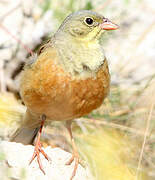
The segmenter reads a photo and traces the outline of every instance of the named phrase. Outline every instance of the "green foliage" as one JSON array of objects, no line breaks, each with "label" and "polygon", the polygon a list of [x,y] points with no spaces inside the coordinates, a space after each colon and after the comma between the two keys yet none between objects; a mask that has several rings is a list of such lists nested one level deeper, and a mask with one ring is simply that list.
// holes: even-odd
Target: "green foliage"
[{"label": "green foliage", "polygon": [[2,152],[0,152],[0,161],[6,160],[5,159],[5,154]]},{"label": "green foliage", "polygon": [[87,10],[92,10],[93,8],[92,2],[90,1],[88,1],[85,6],[84,9]]},{"label": "green foliage", "polygon": [[42,13],[43,14],[48,10],[50,9],[51,1],[52,0],[44,0],[42,4],[41,3]]},{"label": "green foliage", "polygon": [[130,0],[124,0],[124,2],[126,5],[129,4]]},{"label": "green foliage", "polygon": [[110,93],[109,96],[109,100],[112,106],[118,106],[118,103],[120,106],[121,102],[121,90],[119,86],[116,87],[113,88],[113,90],[112,88]]},{"label": "green foliage", "polygon": [[91,10],[93,9],[93,5],[91,1],[89,0],[84,2],[84,4],[82,8],[80,4],[78,1],[71,0],[61,1],[57,1],[57,2],[49,0],[46,0],[41,3],[42,13],[43,15],[47,10],[51,9],[53,12],[54,17],[58,20],[58,23],[61,23],[63,21],[64,17],[65,17],[72,12],[73,12],[77,11],[81,9]]}]

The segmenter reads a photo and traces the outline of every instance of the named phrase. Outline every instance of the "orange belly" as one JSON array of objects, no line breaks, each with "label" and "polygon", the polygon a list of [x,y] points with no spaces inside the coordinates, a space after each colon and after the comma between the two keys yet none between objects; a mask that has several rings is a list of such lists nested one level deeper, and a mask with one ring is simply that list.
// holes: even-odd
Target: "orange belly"
[{"label": "orange belly", "polygon": [[51,60],[46,60],[41,62],[41,66],[39,61],[31,67],[26,68],[23,72],[21,82],[21,95],[24,102],[28,109],[32,112],[38,115],[45,114],[48,119],[55,120],[68,120],[83,116],[89,113],[94,109],[98,108],[102,104],[103,100],[107,95],[109,91],[110,77],[107,63],[106,59],[102,66],[96,74],[96,78],[89,78],[82,80],[78,79],[74,79],[68,74],[63,71],[62,67],[53,63]]}]

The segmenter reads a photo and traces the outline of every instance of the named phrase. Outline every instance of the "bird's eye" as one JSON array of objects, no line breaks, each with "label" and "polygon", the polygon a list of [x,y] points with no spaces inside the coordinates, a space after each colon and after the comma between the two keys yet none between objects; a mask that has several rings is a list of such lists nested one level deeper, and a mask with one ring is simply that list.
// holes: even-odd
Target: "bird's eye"
[{"label": "bird's eye", "polygon": [[94,22],[95,21],[91,18],[89,17],[85,19],[86,24],[88,25],[92,25]]}]

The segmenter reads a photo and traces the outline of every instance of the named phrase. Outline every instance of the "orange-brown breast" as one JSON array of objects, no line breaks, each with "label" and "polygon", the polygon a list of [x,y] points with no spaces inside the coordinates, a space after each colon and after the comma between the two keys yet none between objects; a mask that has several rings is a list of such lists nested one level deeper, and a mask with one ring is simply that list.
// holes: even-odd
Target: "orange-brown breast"
[{"label": "orange-brown breast", "polygon": [[98,108],[102,104],[103,100],[107,95],[109,91],[110,77],[107,62],[105,59],[104,63],[96,74],[96,78],[77,79],[73,79],[69,73],[64,72],[63,68],[59,64],[57,58],[57,54],[52,51],[48,51],[41,54],[38,58],[36,62],[29,67],[25,68],[22,75],[21,82],[21,95],[25,104],[30,111],[39,115],[44,114],[51,120],[68,120],[83,116],[89,113],[94,109]]}]

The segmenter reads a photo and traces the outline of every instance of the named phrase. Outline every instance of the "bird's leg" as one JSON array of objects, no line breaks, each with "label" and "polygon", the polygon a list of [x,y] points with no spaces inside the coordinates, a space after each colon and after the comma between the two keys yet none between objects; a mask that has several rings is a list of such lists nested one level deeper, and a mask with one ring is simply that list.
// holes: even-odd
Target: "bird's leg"
[{"label": "bird's leg", "polygon": [[71,158],[66,164],[66,165],[70,165],[73,161],[75,158],[75,163],[73,172],[72,173],[71,180],[72,180],[76,173],[77,167],[78,169],[79,160],[79,156],[75,142],[72,134],[71,125],[72,121],[67,121],[66,124],[67,129],[69,133],[71,140],[73,151],[72,157]]},{"label": "bird's leg", "polygon": [[41,124],[38,135],[35,146],[34,152],[32,157],[29,163],[30,165],[35,158],[36,156],[37,158],[38,164],[41,171],[45,174],[45,170],[44,172],[40,158],[40,151],[46,159],[49,160],[49,158],[46,153],[42,150],[42,145],[41,147],[40,139],[44,123],[46,119],[46,117],[47,116],[43,115],[42,114],[41,121],[42,119]]}]

